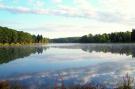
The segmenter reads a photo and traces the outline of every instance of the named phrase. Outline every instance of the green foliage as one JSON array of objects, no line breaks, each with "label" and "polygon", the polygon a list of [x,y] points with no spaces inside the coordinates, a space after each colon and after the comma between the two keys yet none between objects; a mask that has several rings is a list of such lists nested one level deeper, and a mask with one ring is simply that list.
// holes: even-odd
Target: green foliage
[{"label": "green foliage", "polygon": [[93,35],[91,34],[85,35],[81,37],[74,37],[62,38],[52,39],[51,42],[58,43],[124,43],[135,42],[135,32],[133,29],[133,32],[128,32],[130,31],[124,32],[116,32],[108,34],[104,33],[105,34],[99,34]]},{"label": "green foliage", "polygon": [[131,38],[132,42],[135,42],[135,30],[134,28],[131,34]]},{"label": "green foliage", "polygon": [[89,43],[87,42],[91,41],[91,38],[86,35],[85,35],[80,38],[80,42],[85,43]]},{"label": "green foliage", "polygon": [[0,25],[0,42],[1,44],[0,45],[3,44],[7,46],[7,45],[11,44],[12,45],[17,43],[22,44],[38,43],[43,43],[44,42],[45,43],[49,41],[47,41],[48,39],[47,38],[43,38],[42,35],[36,35],[38,36],[32,35],[30,34],[22,31],[18,31],[5,27],[1,27]]},{"label": "green foliage", "polygon": [[116,43],[121,43],[132,42],[131,39],[131,32],[127,32],[129,31],[125,32],[116,32],[109,34],[102,34],[90,35],[92,34],[86,35],[81,37],[79,42],[84,43],[107,43],[111,42]]},{"label": "green foliage", "polygon": [[56,43],[78,43],[80,38],[81,37],[69,37],[67,38],[63,38],[51,39],[51,42]]}]

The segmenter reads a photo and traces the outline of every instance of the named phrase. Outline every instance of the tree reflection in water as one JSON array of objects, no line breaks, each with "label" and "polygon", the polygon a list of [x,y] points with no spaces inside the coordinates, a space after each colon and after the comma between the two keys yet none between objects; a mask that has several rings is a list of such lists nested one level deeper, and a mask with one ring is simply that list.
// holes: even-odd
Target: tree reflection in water
[{"label": "tree reflection in water", "polygon": [[27,57],[31,55],[32,54],[39,53],[37,54],[42,54],[44,49],[45,50],[48,48],[46,47],[41,47],[43,46],[38,47],[34,46],[36,47],[33,46],[33,47],[26,46],[28,47],[25,46],[23,47],[6,47],[0,48],[0,64],[7,63],[16,59],[21,58]]},{"label": "tree reflection in water", "polygon": [[53,47],[57,48],[61,48],[76,49],[82,49],[83,51],[90,52],[90,53],[94,51],[97,52],[101,52],[108,53],[108,52],[120,54],[132,55],[132,57],[135,57],[135,44],[96,44],[92,43],[94,44],[77,44],[65,46],[66,45],[56,46]]}]

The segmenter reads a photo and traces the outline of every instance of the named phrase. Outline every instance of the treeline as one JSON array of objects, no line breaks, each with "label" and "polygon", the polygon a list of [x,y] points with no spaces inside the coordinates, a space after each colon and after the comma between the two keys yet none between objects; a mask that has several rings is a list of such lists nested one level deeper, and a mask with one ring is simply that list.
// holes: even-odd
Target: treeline
[{"label": "treeline", "polygon": [[116,32],[108,34],[104,33],[106,34],[99,34],[93,35],[91,34],[83,36],[80,38],[79,42],[84,43],[116,43],[120,42],[123,43],[128,42],[132,42],[131,35],[132,32],[126,31],[128,32]]},{"label": "treeline", "polygon": [[114,32],[109,34],[103,33],[105,34],[99,34],[93,35],[91,34],[85,35],[81,37],[76,37],[60,38],[48,40],[50,39],[46,38],[45,38],[41,35],[32,35],[29,33],[21,31],[16,31],[16,30],[5,27],[1,27],[0,25],[0,44],[4,44],[6,43],[11,44],[13,43],[18,44],[16,43],[22,44],[37,43],[46,43],[50,42],[55,43],[124,43],[135,42],[135,30],[131,31],[133,32],[126,31],[128,32]]},{"label": "treeline", "polygon": [[131,31],[133,32],[126,31],[128,32],[115,32],[107,34],[106,33],[102,34],[98,34],[94,35],[91,34],[85,35],[81,37],[74,37],[66,38],[52,39],[52,42],[57,43],[126,43],[135,42],[135,30]]},{"label": "treeline", "polygon": [[37,35],[32,35],[29,33],[21,31],[16,31],[16,30],[5,27],[1,27],[0,25],[0,43],[2,44],[9,43],[7,44],[17,43],[22,44],[37,43],[47,43],[48,41],[48,39],[43,37],[44,36],[40,35],[35,36]]},{"label": "treeline", "polygon": [[78,43],[80,38],[81,37],[69,37],[67,38],[63,38],[51,39],[51,42],[56,43]]}]

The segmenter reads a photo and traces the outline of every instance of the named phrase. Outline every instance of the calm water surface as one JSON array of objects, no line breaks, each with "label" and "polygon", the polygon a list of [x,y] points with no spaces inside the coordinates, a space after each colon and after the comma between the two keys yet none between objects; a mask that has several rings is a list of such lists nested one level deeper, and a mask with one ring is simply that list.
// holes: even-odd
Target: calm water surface
[{"label": "calm water surface", "polygon": [[7,80],[13,82],[17,82],[29,89],[38,89],[36,88],[42,89],[54,87],[57,81],[58,86],[60,84],[62,79],[64,80],[64,84],[67,86],[77,85],[79,84],[81,85],[89,83],[99,83],[104,84],[108,83],[112,85],[116,83],[116,79],[119,81],[121,77],[125,75],[127,73],[131,75],[131,76],[135,76],[135,44],[47,44],[49,45],[44,45],[20,47],[14,47],[0,48],[0,80]]}]

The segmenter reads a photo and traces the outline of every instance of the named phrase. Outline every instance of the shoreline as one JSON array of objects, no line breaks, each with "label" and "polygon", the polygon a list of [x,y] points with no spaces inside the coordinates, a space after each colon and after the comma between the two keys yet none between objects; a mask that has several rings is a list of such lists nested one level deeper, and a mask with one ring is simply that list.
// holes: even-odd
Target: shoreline
[{"label": "shoreline", "polygon": [[3,43],[5,44],[1,43],[0,42],[0,47],[14,47],[27,46],[31,46],[42,45],[49,44],[47,43],[14,43],[8,44],[10,43]]},{"label": "shoreline", "polygon": [[40,45],[53,44],[87,44],[85,45],[90,44],[125,44],[123,45],[130,44],[135,45],[135,43],[14,43],[8,44],[10,43],[3,43],[5,44],[1,43],[0,42],[0,47],[8,47],[21,46],[34,46],[32,45],[36,46],[34,45]]}]

